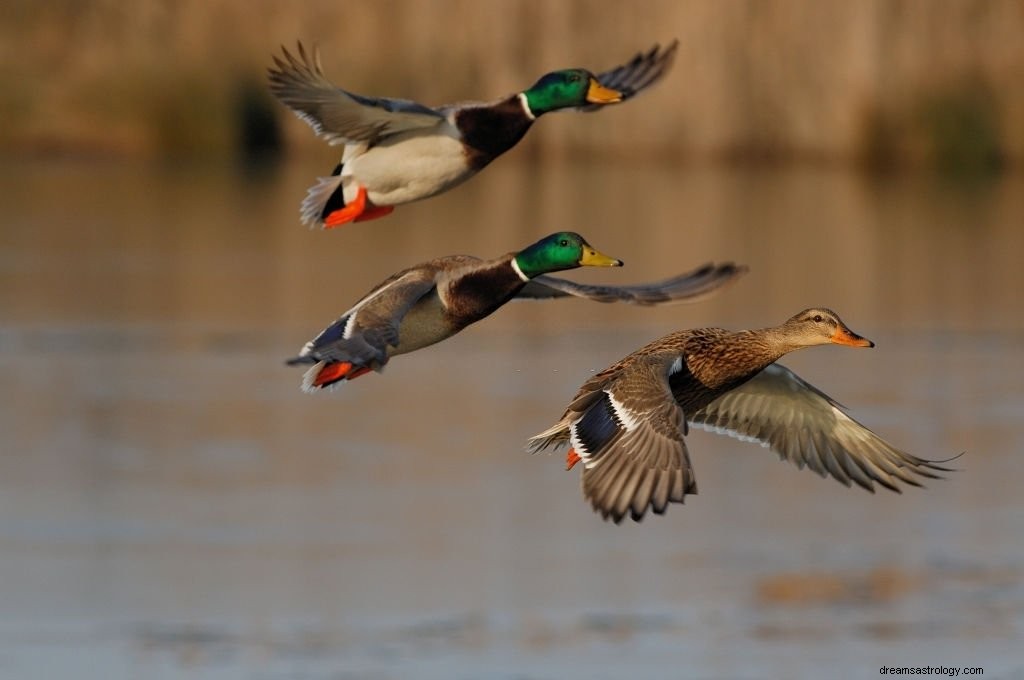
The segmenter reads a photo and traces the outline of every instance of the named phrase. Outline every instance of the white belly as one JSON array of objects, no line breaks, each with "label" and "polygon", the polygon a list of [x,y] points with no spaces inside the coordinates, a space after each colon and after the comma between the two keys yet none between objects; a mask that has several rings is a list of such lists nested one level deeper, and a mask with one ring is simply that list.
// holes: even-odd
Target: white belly
[{"label": "white belly", "polygon": [[468,166],[461,142],[453,137],[438,133],[435,128],[429,136],[420,131],[395,136],[348,161],[343,169],[344,197],[347,203],[355,198],[359,186],[365,187],[370,201],[379,206],[397,205],[429,197],[453,187],[471,177],[476,172]]}]

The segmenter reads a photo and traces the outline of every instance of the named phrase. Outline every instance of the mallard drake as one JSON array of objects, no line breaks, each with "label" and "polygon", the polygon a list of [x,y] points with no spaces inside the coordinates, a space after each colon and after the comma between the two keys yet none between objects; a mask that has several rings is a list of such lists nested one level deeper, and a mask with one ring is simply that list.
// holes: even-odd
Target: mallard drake
[{"label": "mallard drake", "polygon": [[621,287],[583,285],[544,274],[584,266],[615,267],[623,263],[598,252],[580,235],[568,231],[550,235],[522,250],[487,261],[465,255],[444,256],[400,271],[379,284],[304,347],[288,364],[314,364],[304,375],[302,388],[310,392],[383,368],[392,356],[408,353],[446,339],[487,316],[512,299],[546,299],[573,296],[603,302],[623,301],[646,306],[697,299],[713,292],[745,272],[745,268],[731,264],[710,265],[657,283]]},{"label": "mallard drake", "polygon": [[951,471],[932,462],[900,451],[845,413],[843,406],[775,361],[793,350],[825,344],[873,348],[874,343],[851,331],[831,309],[811,308],[799,313],[781,325],[758,330],[731,331],[716,327],[678,331],[648,344],[585,382],[556,425],[528,440],[528,450],[535,453],[552,446],[569,445],[566,470],[583,461],[582,484],[584,496],[602,517],[618,523],[628,514],[638,522],[649,508],[661,515],[670,502],[684,502],[684,496],[698,491],[684,438],[690,425],[767,446],[784,459],[850,486],[852,482],[873,493],[875,482],[899,493],[898,482],[920,486],[915,476],[937,478],[933,471]]},{"label": "mallard drake", "polygon": [[512,147],[524,136],[539,115],[568,108],[590,111],[628,100],[657,81],[669,70],[678,45],[675,40],[664,50],[657,45],[622,65],[596,75],[585,69],[565,69],[546,74],[528,89],[490,102],[469,102],[432,108],[412,101],[362,96],[336,87],[324,74],[317,49],[311,56],[299,42],[297,57],[282,47],[282,57],[274,57],[274,66],[268,69],[270,88],[274,95],[332,145],[344,144],[341,160],[330,177],[321,177],[309,190],[300,210],[303,223],[326,228],[383,217],[393,211],[395,206],[433,196],[464,182]]}]

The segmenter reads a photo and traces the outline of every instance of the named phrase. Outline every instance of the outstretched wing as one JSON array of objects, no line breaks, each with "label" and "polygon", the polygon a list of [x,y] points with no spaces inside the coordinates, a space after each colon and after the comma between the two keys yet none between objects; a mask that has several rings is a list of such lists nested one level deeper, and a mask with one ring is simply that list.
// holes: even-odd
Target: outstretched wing
[{"label": "outstretched wing", "polygon": [[380,138],[400,132],[436,126],[446,121],[444,115],[436,110],[408,100],[369,97],[355,94],[336,87],[324,75],[317,49],[311,56],[299,42],[297,57],[282,46],[282,57],[273,56],[275,66],[268,69],[271,92],[332,145],[350,142],[376,143]]},{"label": "outstretched wing", "polygon": [[936,465],[937,461],[922,459],[897,449],[845,413],[839,404],[780,364],[771,364],[751,380],[721,396],[689,417],[689,422],[694,426],[762,444],[801,468],[808,467],[823,477],[830,476],[847,486],[853,483],[873,492],[874,482],[899,493],[897,482],[921,487],[916,477],[939,478],[935,471],[947,472],[952,470]]},{"label": "outstretched wing", "polygon": [[311,364],[319,362],[335,363],[348,362],[356,366],[369,366],[378,367],[387,362],[387,346],[397,346],[399,341],[399,327],[405,315],[414,304],[434,288],[436,271],[432,268],[415,268],[396,274],[362,298],[359,302],[304,346],[297,357],[289,360],[288,364]]},{"label": "outstretched wing", "polygon": [[515,297],[521,299],[549,299],[573,296],[606,303],[623,302],[646,306],[696,301],[714,293],[720,288],[732,282],[747,271],[747,267],[726,263],[721,265],[707,264],[689,272],[656,282],[626,286],[607,286],[583,284],[545,275],[536,277],[526,284]]},{"label": "outstretched wing", "polygon": [[[671,393],[668,377],[677,358],[677,353],[640,357],[610,374],[612,380],[592,380],[595,389],[588,390],[586,384],[571,406],[567,415],[569,444],[583,462],[582,484],[584,496],[602,517],[618,523],[628,514],[636,521],[640,521],[648,508],[659,514],[664,512],[669,502],[683,502],[686,493],[696,493],[697,489],[684,439],[685,423],[683,413]],[[535,437],[535,448],[558,441],[549,431]]]},{"label": "outstretched wing", "polygon": [[[628,100],[660,80],[671,67],[678,47],[678,40],[673,40],[664,50],[657,44],[647,51],[638,53],[626,63],[596,75],[597,80],[604,86],[622,92],[622,101]],[[578,108],[583,111],[592,112],[601,109],[603,105],[589,105]]]}]

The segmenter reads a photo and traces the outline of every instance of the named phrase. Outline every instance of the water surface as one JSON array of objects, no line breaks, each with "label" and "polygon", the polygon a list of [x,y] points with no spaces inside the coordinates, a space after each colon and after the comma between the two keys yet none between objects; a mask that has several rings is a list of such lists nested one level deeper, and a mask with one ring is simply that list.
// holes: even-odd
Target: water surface
[{"label": "water surface", "polygon": [[[400,209],[389,218],[327,233],[306,231],[296,209],[314,170],[299,163],[259,176],[219,167],[60,161],[0,164],[5,212],[0,241],[0,672],[2,677],[159,678],[615,678],[645,675],[705,678],[876,677],[880,665],[981,666],[989,677],[1024,677],[1018,643],[1024,632],[1024,503],[1019,492],[1024,444],[1023,306],[1024,184],[1018,177],[968,188],[921,179],[867,180],[828,170],[729,172],[644,163],[532,164],[510,159],[448,195]],[[702,494],[638,525],[608,526],[581,500],[578,479],[557,456],[530,457],[521,450],[525,438],[549,425],[584,378],[654,337],[685,326],[767,326],[811,305],[827,305],[878,346],[874,351],[816,348],[784,361],[885,437],[923,457],[945,457],[967,450],[954,477],[899,495],[851,490],[780,462],[765,449],[697,431],[688,439]],[[576,280],[630,282],[666,276],[710,260],[745,262],[752,272],[735,286],[701,304],[653,310],[566,301],[511,305],[447,343],[393,361],[387,369],[328,394],[304,395],[285,359],[385,275],[420,260],[456,252],[494,256],[570,227],[628,266],[568,274]]]}]

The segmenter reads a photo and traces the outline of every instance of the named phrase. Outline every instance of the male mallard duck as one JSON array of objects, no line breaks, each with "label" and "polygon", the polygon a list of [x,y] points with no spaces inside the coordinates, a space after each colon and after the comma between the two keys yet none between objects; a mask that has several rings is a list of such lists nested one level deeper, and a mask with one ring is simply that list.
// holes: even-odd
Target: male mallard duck
[{"label": "male mallard duck", "polygon": [[310,56],[299,42],[297,57],[282,47],[283,58],[274,57],[275,66],[268,69],[271,91],[330,144],[344,144],[341,162],[330,177],[321,177],[309,191],[301,207],[302,223],[330,228],[354,221],[370,220],[389,214],[395,206],[439,194],[470,178],[519,141],[539,115],[569,107],[589,111],[627,100],[659,80],[669,69],[677,48],[676,40],[664,50],[656,47],[613,69],[595,75],[584,69],[557,70],[542,77],[530,88],[489,103],[469,102],[432,108],[407,100],[366,97],[337,88],[325,77],[317,50]]},{"label": "male mallard duck", "polygon": [[874,343],[852,332],[832,310],[815,308],[802,311],[778,327],[733,332],[716,327],[674,332],[641,348],[584,383],[557,424],[528,440],[531,453],[568,443],[567,469],[583,461],[582,488],[595,511],[617,523],[628,513],[638,522],[648,508],[661,515],[669,502],[684,502],[684,495],[698,493],[684,438],[688,424],[764,445],[801,468],[807,466],[823,477],[830,475],[848,487],[853,482],[873,493],[873,481],[898,493],[897,480],[920,487],[913,475],[937,479],[929,470],[944,471],[948,469],[896,449],[849,416],[838,403],[775,361],[790,351],[823,343],[872,348]]},{"label": "male mallard duck", "polygon": [[485,261],[465,254],[441,257],[398,272],[371,290],[343,315],[302,348],[298,356],[289,360],[288,364],[314,364],[305,374],[302,389],[311,391],[376,370],[380,371],[392,356],[408,353],[446,339],[487,316],[513,298],[542,299],[572,296],[603,302],[625,301],[645,306],[701,298],[744,273],[746,269],[731,264],[711,265],[660,282],[624,287],[582,285],[543,274],[585,266],[622,266],[622,262],[597,252],[578,233],[560,232],[548,236],[521,251]]}]

